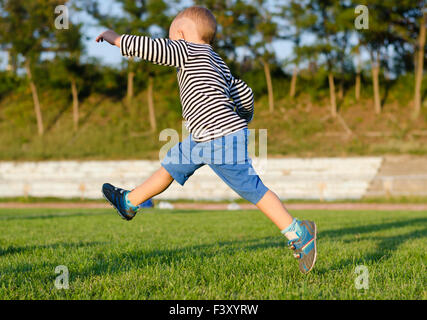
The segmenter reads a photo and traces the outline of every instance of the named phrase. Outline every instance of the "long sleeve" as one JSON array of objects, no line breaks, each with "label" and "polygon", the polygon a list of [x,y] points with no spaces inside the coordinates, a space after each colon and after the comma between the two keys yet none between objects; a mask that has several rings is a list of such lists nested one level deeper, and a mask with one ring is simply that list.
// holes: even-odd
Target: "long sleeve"
[{"label": "long sleeve", "polygon": [[252,120],[254,111],[254,96],[252,90],[244,81],[240,79],[232,78],[230,86],[230,94],[236,106],[236,111],[238,115],[249,123]]},{"label": "long sleeve", "polygon": [[122,56],[133,57],[138,57],[150,62],[161,65],[172,66],[178,68],[184,67],[188,56],[187,43],[183,40],[172,41],[174,40],[160,38],[154,39],[144,36],[122,35],[120,41],[120,48]]}]

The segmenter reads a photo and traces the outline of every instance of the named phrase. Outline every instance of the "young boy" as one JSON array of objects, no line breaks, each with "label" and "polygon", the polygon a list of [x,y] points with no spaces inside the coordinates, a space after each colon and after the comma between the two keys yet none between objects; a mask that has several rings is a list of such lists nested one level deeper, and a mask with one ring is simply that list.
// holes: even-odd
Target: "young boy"
[{"label": "young boy", "polygon": [[171,148],[157,171],[143,183],[131,191],[118,188],[107,183],[102,186],[103,195],[115,208],[121,217],[130,221],[137,212],[139,204],[164,191],[175,180],[182,185],[201,166],[208,164],[220,178],[242,197],[255,204],[281,231],[288,239],[288,245],[294,251],[294,255],[299,261],[299,268],[302,273],[308,273],[314,266],[316,259],[316,224],[311,221],[299,221],[291,216],[276,195],[264,185],[254,170],[247,152],[248,123],[253,119],[254,103],[252,90],[241,80],[233,77],[228,67],[210,45],[213,41],[216,33],[217,23],[212,13],[206,8],[194,6],[184,10],[177,15],[170,26],[169,39],[153,39],[144,36],[120,35],[110,30],[104,32],[97,37],[96,41],[105,41],[120,48],[122,56],[132,57],[136,56],[152,63],[175,67],[177,72],[183,116],[190,134],[188,138]]}]

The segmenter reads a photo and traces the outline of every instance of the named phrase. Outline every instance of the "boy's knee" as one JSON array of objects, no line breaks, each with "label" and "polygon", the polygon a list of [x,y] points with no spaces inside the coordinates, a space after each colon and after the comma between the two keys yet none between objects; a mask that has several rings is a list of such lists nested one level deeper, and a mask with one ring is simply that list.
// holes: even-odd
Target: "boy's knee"
[{"label": "boy's knee", "polygon": [[262,182],[259,178],[257,182],[249,186],[249,188],[241,189],[235,189],[236,192],[243,198],[256,205],[264,196],[269,190]]},{"label": "boy's knee", "polygon": [[174,179],[166,169],[162,166],[161,165],[160,169],[158,169],[159,174],[163,176],[162,177],[171,181],[174,180]]}]

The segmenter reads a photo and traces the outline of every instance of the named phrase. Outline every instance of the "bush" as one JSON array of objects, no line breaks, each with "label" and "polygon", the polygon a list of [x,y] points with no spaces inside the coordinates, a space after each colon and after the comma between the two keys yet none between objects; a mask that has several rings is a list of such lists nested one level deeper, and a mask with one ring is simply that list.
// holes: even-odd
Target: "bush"
[{"label": "bush", "polygon": [[0,99],[11,92],[16,89],[16,87],[20,86],[21,82],[20,78],[14,75],[10,72],[4,71],[0,71]]}]

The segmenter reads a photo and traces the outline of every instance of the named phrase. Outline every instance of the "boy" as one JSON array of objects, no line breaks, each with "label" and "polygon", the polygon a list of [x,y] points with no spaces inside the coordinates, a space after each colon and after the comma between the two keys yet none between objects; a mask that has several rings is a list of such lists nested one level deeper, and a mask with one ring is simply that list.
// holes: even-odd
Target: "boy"
[{"label": "boy", "polygon": [[299,268],[302,273],[308,273],[314,266],[316,259],[316,224],[311,221],[299,221],[291,216],[276,195],[264,185],[253,169],[247,153],[247,124],[253,119],[254,103],[252,90],[241,80],[233,77],[225,63],[213,50],[211,46],[216,33],[217,23],[212,13],[206,8],[194,6],[184,10],[177,15],[170,26],[169,39],[153,39],[143,36],[124,35],[120,36],[110,29],[99,35],[95,41],[105,41],[120,48],[122,55],[130,57],[135,56],[156,64],[176,67],[183,115],[190,134],[188,138],[171,148],[157,171],[143,183],[131,191],[118,188],[107,183],[102,186],[103,195],[115,208],[122,218],[130,220],[135,216],[139,204],[162,192],[175,180],[182,185],[201,166],[208,164],[220,178],[242,197],[255,204],[281,231],[288,239],[288,245],[294,251],[294,255],[299,261]]}]

